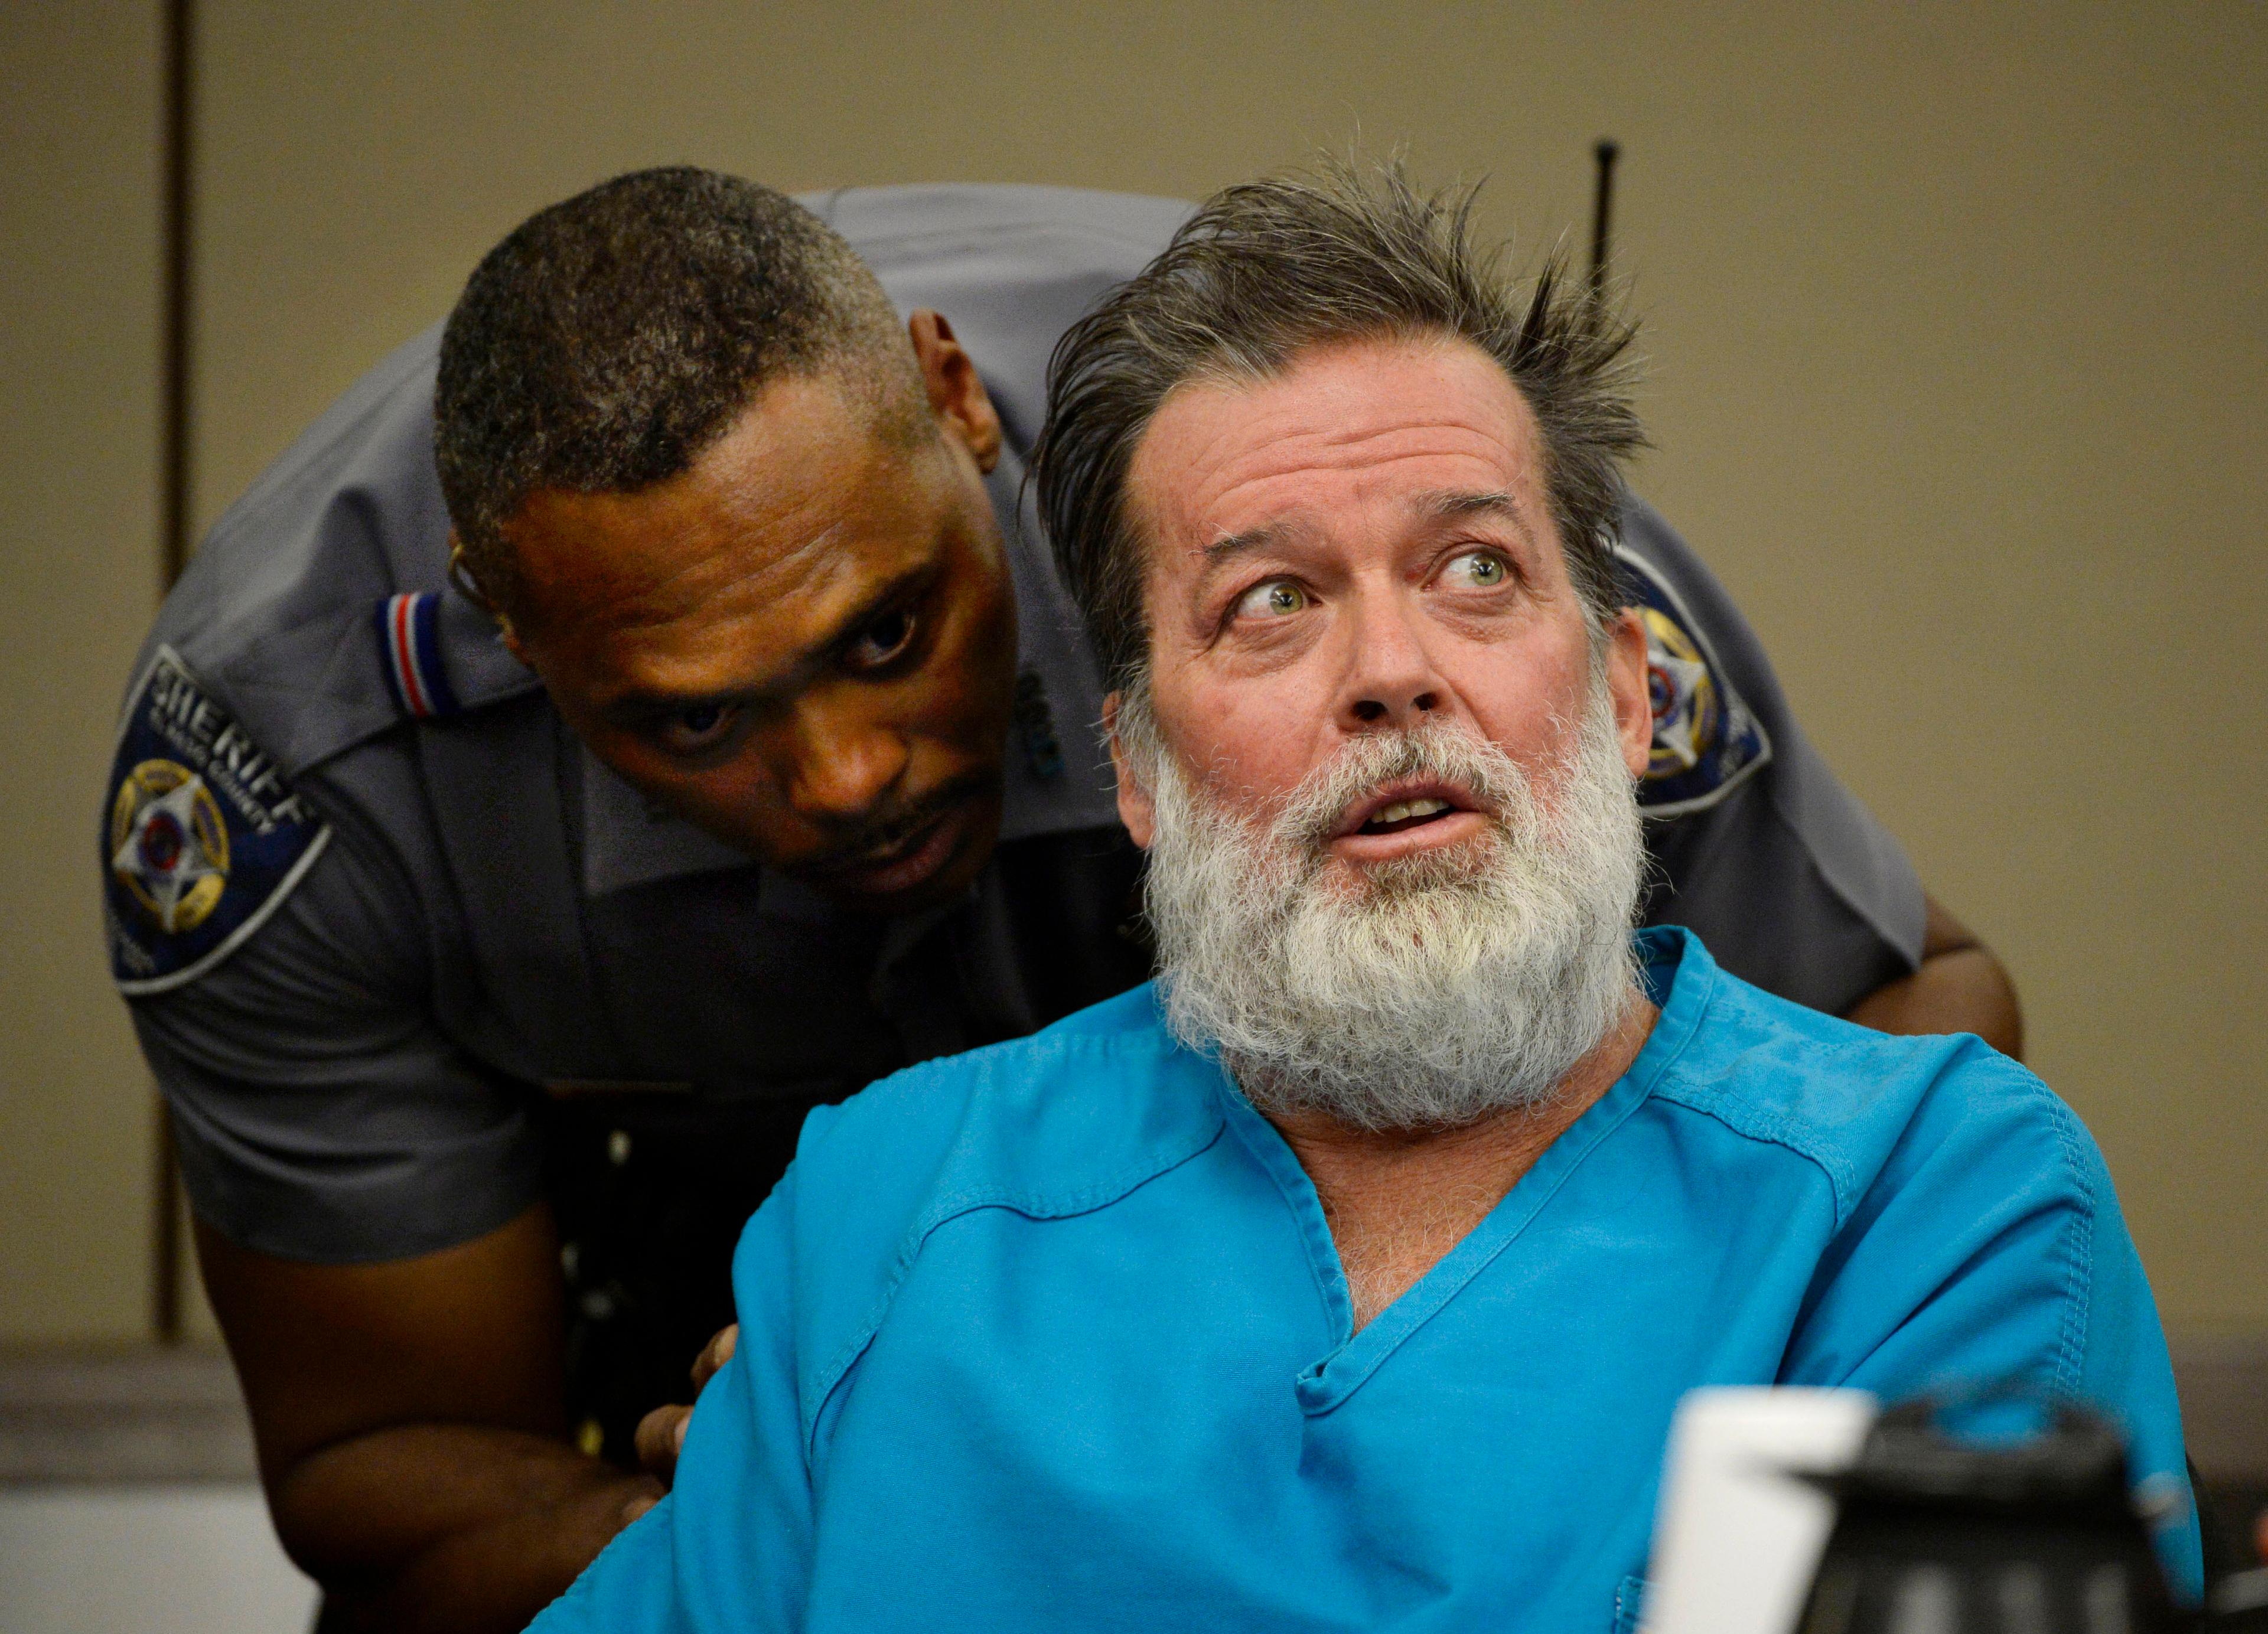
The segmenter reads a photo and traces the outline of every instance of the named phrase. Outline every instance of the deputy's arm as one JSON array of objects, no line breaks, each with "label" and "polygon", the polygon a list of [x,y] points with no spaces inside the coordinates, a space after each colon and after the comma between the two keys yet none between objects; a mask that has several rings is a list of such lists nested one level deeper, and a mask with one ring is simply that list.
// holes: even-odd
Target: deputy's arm
[{"label": "deputy's arm", "polygon": [[405,1261],[359,1266],[308,1265],[253,1253],[200,1225],[199,1261],[245,1387],[274,1521],[287,1552],[324,1586],[327,1630],[516,1630],[566,1587],[624,1522],[626,1507],[658,1495],[659,1485],[581,1454],[565,1440],[561,1372],[563,1314],[556,1240],[548,1209],[539,1206],[474,1242]]},{"label": "deputy's arm", "polygon": [[1656,666],[1656,760],[1639,791],[1652,816],[1648,838],[1664,887],[1654,897],[1653,916],[1696,929],[1723,967],[1779,995],[1891,1033],[1974,1033],[2011,1056],[2021,1053],[2022,1022],[2008,974],[1977,938],[1925,892],[1896,841],[1840,781],[1803,733],[1758,638],[1715,575],[1655,511],[1631,497],[1621,523],[1626,583],[1646,615]]},{"label": "deputy's arm", "polygon": [[1990,949],[1933,897],[1926,897],[1926,916],[1921,962],[1913,973],[1866,995],[1848,1013],[1848,1019],[1889,1033],[1912,1034],[1973,1033],[2011,1057],[2022,1058],[2022,1021],[2018,999],[2011,978]]}]

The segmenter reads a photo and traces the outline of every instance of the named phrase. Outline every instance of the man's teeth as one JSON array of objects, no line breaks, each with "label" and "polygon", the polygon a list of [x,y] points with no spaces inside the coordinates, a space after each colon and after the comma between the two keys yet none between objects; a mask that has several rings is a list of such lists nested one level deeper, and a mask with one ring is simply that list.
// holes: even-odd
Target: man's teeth
[{"label": "man's teeth", "polygon": [[1416,817],[1430,816],[1451,809],[1447,802],[1438,799],[1426,797],[1406,802],[1392,803],[1375,813],[1370,821],[1374,824],[1389,825]]}]

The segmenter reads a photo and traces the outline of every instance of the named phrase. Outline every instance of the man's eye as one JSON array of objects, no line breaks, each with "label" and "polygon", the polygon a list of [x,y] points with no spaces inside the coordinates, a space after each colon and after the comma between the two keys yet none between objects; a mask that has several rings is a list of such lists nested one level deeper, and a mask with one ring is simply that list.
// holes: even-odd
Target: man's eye
[{"label": "man's eye", "polygon": [[1471,549],[1454,557],[1445,566],[1443,578],[1454,586],[1484,589],[1499,588],[1510,577],[1508,565],[1501,556],[1492,551]]},{"label": "man's eye", "polygon": [[916,630],[916,619],[910,611],[898,610],[876,620],[862,632],[850,651],[851,666],[858,668],[878,668],[902,653],[910,644]]},{"label": "man's eye", "polygon": [[1234,609],[1236,616],[1260,619],[1282,618],[1305,610],[1310,604],[1307,593],[1295,582],[1289,580],[1273,580],[1254,586],[1241,597]]},{"label": "man's eye", "polygon": [[677,711],[663,719],[659,734],[666,747],[676,754],[695,754],[715,746],[729,734],[739,713],[736,706],[720,703],[703,703]]}]

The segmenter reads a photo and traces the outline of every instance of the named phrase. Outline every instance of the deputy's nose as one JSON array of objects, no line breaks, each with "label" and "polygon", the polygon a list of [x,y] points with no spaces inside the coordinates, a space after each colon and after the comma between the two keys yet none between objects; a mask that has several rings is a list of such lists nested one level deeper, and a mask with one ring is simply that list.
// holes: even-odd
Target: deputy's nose
[{"label": "deputy's nose", "polygon": [[800,816],[820,824],[851,824],[862,820],[883,801],[904,777],[909,759],[909,747],[902,733],[886,729],[849,727],[841,722],[811,722],[799,735],[798,753],[787,786],[789,803]]}]

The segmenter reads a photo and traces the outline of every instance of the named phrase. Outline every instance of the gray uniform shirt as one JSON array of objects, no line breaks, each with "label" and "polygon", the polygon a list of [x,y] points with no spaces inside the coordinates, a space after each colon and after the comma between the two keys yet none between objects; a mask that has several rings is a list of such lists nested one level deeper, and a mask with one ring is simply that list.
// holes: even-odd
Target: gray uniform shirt
[{"label": "gray uniform shirt", "polygon": [[[695,1129],[738,1108],[799,1112],[915,1059],[1025,1031],[1140,974],[1118,935],[1130,865],[1098,732],[1101,692],[1078,619],[1020,495],[1025,456],[1042,419],[1045,360],[1068,323],[1159,250],[1188,209],[1174,202],[1054,188],[928,187],[849,190],[809,200],[870,262],[899,306],[943,311],[977,364],[1005,423],[1006,450],[990,485],[1008,541],[1020,612],[1019,699],[1001,850],[966,902],[913,922],[877,923],[846,915],[647,803],[586,754],[478,611],[445,590],[447,522],[432,466],[431,411],[438,330],[411,341],[359,382],[222,519],[159,615],[125,706],[101,843],[114,964],[149,1059],[174,1109],[186,1179],[199,1216],[246,1247],[291,1258],[339,1263],[404,1257],[462,1242],[508,1220],[542,1191],[541,1108],[590,1093],[642,1100]],[[1657,742],[1643,791],[1659,872],[1646,916],[1693,926],[1729,969],[1800,1001],[1836,1011],[1917,963],[1923,929],[1920,888],[1898,849],[1804,741],[1756,638],[1707,570],[1655,513],[1633,499],[1624,519],[1624,568],[1651,635]]]}]

